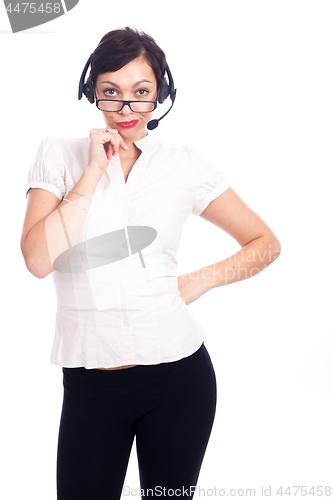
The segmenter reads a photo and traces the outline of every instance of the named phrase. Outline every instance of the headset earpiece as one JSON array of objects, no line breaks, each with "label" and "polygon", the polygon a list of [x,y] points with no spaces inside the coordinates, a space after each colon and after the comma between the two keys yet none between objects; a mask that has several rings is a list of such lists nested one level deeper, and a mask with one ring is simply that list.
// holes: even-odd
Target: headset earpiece
[{"label": "headset earpiece", "polygon": [[163,104],[169,95],[169,86],[165,77],[164,76],[163,81],[159,90],[158,99],[158,103]]},{"label": "headset earpiece", "polygon": [[169,95],[172,102],[170,108],[158,119],[154,119],[148,122],[147,127],[148,130],[152,130],[156,128],[161,120],[169,113],[173,106],[175,101],[176,95],[176,90],[174,84],[173,78],[170,69],[167,63],[166,70],[168,78],[168,84],[165,77],[163,78],[163,82],[158,93],[157,101],[162,104]]},{"label": "headset earpiece", "polygon": [[94,98],[93,84],[90,78],[91,77],[89,77],[83,87],[83,92],[84,94],[87,98],[90,103],[94,103],[95,99]]},{"label": "headset earpiece", "polygon": [[90,103],[94,103],[94,94],[92,82],[91,83],[90,77],[88,78],[86,83],[84,82],[85,78],[90,62],[91,62],[92,54],[91,54],[88,59],[82,72],[79,83],[78,97],[79,101],[81,99],[83,94],[86,96]]}]

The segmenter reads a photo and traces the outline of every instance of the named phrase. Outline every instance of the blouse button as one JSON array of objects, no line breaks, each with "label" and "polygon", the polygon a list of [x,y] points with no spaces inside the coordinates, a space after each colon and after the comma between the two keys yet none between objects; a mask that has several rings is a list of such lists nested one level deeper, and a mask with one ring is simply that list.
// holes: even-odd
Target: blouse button
[{"label": "blouse button", "polygon": [[123,205],[124,210],[125,209],[127,208],[127,204],[125,202]]},{"label": "blouse button", "polygon": [[128,321],[124,321],[123,324],[126,326],[129,324]]}]

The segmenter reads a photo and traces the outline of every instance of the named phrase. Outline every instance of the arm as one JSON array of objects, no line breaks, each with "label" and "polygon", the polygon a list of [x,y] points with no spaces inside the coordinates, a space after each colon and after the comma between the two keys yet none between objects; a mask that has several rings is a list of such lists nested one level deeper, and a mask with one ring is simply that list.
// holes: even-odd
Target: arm
[{"label": "arm", "polygon": [[178,282],[182,298],[187,304],[195,300],[212,288],[237,282],[251,277],[257,274],[273,262],[281,253],[281,244],[273,232],[267,225],[251,208],[246,205],[233,189],[229,188],[209,204],[205,210],[201,213],[201,217],[223,230],[235,239],[242,247],[238,252],[223,260],[203,268],[194,273],[190,273],[180,276]]},{"label": "arm", "polygon": [[[29,189],[27,207],[23,227],[21,241],[21,249],[27,268],[35,277],[43,278],[54,271],[53,263],[58,256],[67,250],[65,257],[68,257],[76,243],[87,215],[85,210],[65,201],[59,202],[59,198],[51,192],[39,189]],[[78,192],[87,196],[92,200],[96,187],[101,175],[97,170],[87,167],[73,189]],[[86,198],[70,192],[65,197],[89,211],[90,201]]]}]

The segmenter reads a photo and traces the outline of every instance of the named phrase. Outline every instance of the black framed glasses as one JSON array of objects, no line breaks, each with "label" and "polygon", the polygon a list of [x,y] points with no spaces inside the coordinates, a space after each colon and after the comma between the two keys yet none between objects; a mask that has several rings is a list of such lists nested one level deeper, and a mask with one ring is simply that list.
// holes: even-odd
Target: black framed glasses
[{"label": "black framed glasses", "polygon": [[132,101],[109,99],[96,99],[96,105],[99,110],[109,112],[118,112],[122,110],[125,105],[128,105],[132,112],[142,113],[146,113],[151,112],[155,110],[157,106],[157,101]]},{"label": "black framed glasses", "polygon": [[125,105],[128,105],[132,112],[142,113],[146,113],[154,111],[156,109],[159,97],[160,90],[158,90],[157,96],[155,101],[141,101],[132,100],[128,101],[124,100],[108,99],[97,99],[97,98],[94,86],[93,85],[93,90],[97,108],[102,111],[111,112],[118,112],[122,110]]}]

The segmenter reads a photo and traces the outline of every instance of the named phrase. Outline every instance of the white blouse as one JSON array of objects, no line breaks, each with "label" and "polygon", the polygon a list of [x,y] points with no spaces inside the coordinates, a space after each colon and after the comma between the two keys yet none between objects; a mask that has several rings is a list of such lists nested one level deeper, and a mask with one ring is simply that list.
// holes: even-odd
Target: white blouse
[{"label": "white blouse", "polygon": [[[52,273],[56,289],[57,303],[55,331],[50,363],[65,367],[108,368],[134,364],[144,365],[175,361],[192,354],[199,348],[207,334],[181,297],[178,286],[176,257],[184,225],[190,213],[199,216],[211,201],[228,189],[229,185],[220,169],[189,146],[179,148],[169,146],[147,135],[135,143],[142,152],[125,181],[118,154],[112,158],[97,186],[76,246],[66,261]],[[41,142],[28,175],[27,193],[30,188],[42,188],[55,194],[61,201],[79,180],[88,162],[89,138],[53,138],[47,135]]]}]

